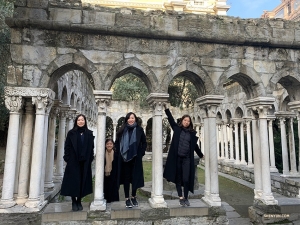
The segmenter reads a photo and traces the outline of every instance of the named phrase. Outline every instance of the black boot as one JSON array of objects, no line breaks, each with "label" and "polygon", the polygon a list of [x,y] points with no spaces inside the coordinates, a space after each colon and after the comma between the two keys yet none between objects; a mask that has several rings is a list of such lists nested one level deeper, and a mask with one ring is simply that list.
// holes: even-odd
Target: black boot
[{"label": "black boot", "polygon": [[72,211],[78,211],[78,206],[77,205],[76,198],[74,197],[72,197]]},{"label": "black boot", "polygon": [[77,199],[77,206],[79,211],[82,211],[83,209],[83,207],[81,203],[81,199],[79,196]]}]

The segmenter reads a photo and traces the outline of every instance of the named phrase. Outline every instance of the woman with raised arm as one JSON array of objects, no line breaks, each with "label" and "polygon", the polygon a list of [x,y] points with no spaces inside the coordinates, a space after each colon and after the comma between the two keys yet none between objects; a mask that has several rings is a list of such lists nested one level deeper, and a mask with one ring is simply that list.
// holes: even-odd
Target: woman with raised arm
[{"label": "woman with raised arm", "polygon": [[[177,123],[176,123],[169,109],[164,105],[166,114],[170,125],[173,131],[173,135],[170,148],[168,154],[165,167],[163,177],[168,181],[175,183],[177,191],[179,198],[179,204],[182,206],[190,206],[188,199],[188,191],[194,192],[194,178],[195,174],[194,157],[194,150],[200,158],[204,157],[197,143],[198,139],[196,132],[193,128],[193,124],[190,115],[183,115],[178,125]],[[184,188],[184,197],[182,194],[182,185]]]}]

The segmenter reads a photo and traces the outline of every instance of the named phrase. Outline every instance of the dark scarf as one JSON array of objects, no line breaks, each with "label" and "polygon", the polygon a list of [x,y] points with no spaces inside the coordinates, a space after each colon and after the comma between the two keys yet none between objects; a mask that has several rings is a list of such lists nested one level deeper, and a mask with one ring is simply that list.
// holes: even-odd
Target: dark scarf
[{"label": "dark scarf", "polygon": [[82,127],[78,127],[77,132],[77,145],[78,161],[86,161],[87,157],[87,141],[88,137],[85,132],[86,130],[86,129]]},{"label": "dark scarf", "polygon": [[[136,134],[136,128],[137,124],[136,122],[132,125],[127,124],[124,129],[120,143],[120,151],[123,158],[125,162],[127,162],[137,155],[137,151]],[[131,129],[132,131],[132,132],[130,136]]]}]

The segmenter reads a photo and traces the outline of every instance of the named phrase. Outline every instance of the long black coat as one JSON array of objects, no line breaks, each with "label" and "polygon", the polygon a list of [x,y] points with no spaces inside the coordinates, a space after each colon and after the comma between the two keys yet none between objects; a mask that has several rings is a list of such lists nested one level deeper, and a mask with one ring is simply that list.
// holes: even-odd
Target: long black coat
[{"label": "long black coat", "polygon": [[[139,188],[144,186],[144,178],[143,169],[142,158],[145,154],[146,146],[147,148],[146,137],[143,128],[139,126],[136,127],[137,150],[137,154],[135,158],[135,163],[132,175],[132,180],[130,181],[132,185],[132,189],[136,190]],[[120,141],[117,137],[117,139],[115,143],[116,151],[118,155],[118,167],[117,180],[118,188],[122,183],[123,185],[123,177],[121,176],[122,172],[122,160],[123,162],[122,156],[120,152]]]},{"label": "long black coat", "polygon": [[[170,125],[174,132],[167,158],[163,176],[166,180],[171,182],[176,183],[176,171],[178,152],[178,148],[179,144],[180,134],[183,128],[179,127],[177,123],[175,121],[169,109],[166,109],[165,112],[168,118]],[[190,168],[189,187],[189,191],[193,193],[194,189],[195,165],[194,167],[194,151],[196,151],[197,155],[202,159],[203,155],[197,143],[198,139],[197,135],[196,137],[196,132],[190,132],[191,139],[190,142]]]},{"label": "long black coat", "polygon": [[[118,157],[116,151],[114,154],[114,159],[112,162],[112,170],[109,176],[105,176],[105,172],[104,175],[104,197],[108,203],[116,201],[119,201],[119,194],[118,190],[119,188],[117,184],[117,180],[118,164]],[[105,166],[106,164],[106,159],[105,161]]]},{"label": "long black coat", "polygon": [[[78,159],[77,132],[77,131],[72,129],[68,132],[65,143],[64,154],[64,159],[67,164],[65,170],[61,188],[61,195],[66,196],[79,197],[83,197],[93,192],[92,177],[91,164],[94,158],[94,154],[93,150],[94,148],[94,138],[92,130],[86,130],[84,134],[84,138],[88,140],[84,141],[87,143],[86,153],[87,159],[84,163],[83,170],[83,176],[82,183],[80,183],[80,179],[81,175],[80,167]],[[80,194],[80,185],[82,185],[82,191]]]}]

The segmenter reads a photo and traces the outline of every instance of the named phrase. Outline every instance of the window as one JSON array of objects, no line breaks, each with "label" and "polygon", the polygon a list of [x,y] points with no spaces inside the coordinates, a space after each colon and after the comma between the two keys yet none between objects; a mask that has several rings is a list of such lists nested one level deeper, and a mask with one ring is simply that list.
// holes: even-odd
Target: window
[{"label": "window", "polygon": [[291,13],[291,4],[289,2],[287,5],[287,14],[290,15]]},{"label": "window", "polygon": [[275,18],[284,18],[284,9],[282,9],[276,13]]},{"label": "window", "polygon": [[203,5],[204,3],[204,2],[199,0],[195,0],[194,3],[196,5]]},{"label": "window", "polygon": [[299,8],[298,7],[300,6],[300,0],[295,0],[294,3],[294,8],[295,10]]}]

